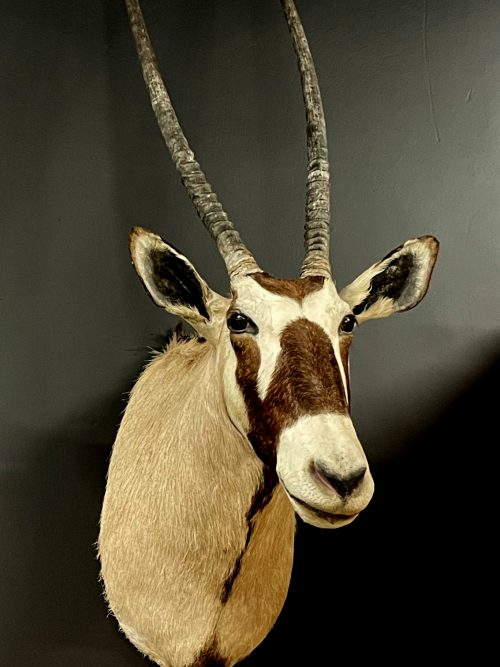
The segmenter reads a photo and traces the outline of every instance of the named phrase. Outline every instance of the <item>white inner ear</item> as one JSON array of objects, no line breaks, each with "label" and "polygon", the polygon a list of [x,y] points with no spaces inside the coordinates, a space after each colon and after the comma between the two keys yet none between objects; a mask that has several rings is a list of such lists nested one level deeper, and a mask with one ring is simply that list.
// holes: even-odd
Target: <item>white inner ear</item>
[{"label": "white inner ear", "polygon": [[378,319],[390,316],[391,315],[399,310],[396,306],[396,302],[392,299],[387,297],[382,297],[376,301],[368,308],[362,312],[356,315],[356,318],[359,324],[360,324],[369,319]]},{"label": "white inner ear", "polygon": [[427,290],[436,255],[429,243],[408,241],[403,247],[403,249],[410,245],[409,251],[413,255],[415,263],[411,270],[404,288],[400,296],[396,301],[398,311],[403,311],[413,307],[422,299]]},{"label": "white inner ear", "polygon": [[368,297],[370,290],[370,286],[372,278],[383,270],[385,263],[378,263],[374,264],[361,274],[352,282],[341,290],[339,291],[339,295],[352,309],[357,305],[362,302]]},{"label": "white inner ear", "polygon": [[[146,288],[157,305],[164,308],[168,307],[165,302],[165,298],[157,288],[152,276],[153,272],[152,268],[151,253],[156,250],[163,251],[165,250],[170,251],[180,257],[182,257],[164,242],[159,236],[148,231],[136,228],[135,232],[131,238],[130,249],[134,267],[141,278]],[[168,308],[170,313],[172,311]]]}]

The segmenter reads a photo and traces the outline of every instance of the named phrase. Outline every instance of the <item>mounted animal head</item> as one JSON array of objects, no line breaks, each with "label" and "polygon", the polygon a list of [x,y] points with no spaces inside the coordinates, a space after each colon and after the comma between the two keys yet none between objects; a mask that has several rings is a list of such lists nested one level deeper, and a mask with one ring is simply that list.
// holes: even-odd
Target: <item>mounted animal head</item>
[{"label": "mounted animal head", "polygon": [[154,233],[136,226],[130,234],[130,250],[135,268],[156,305],[186,320],[203,339],[216,350],[219,376],[209,391],[221,391],[232,423],[245,437],[264,465],[270,489],[278,477],[296,511],[307,522],[322,527],[337,527],[349,523],[366,507],[373,493],[373,480],[350,417],[349,350],[356,326],[373,319],[412,309],[425,296],[438,251],[438,241],[429,235],[408,241],[371,266],[340,292],[333,281],[329,257],[330,195],[328,156],[324,116],[316,74],[306,38],[292,0],[281,0],[299,63],[306,114],[308,165],[305,234],[305,256],[298,280],[278,279],[262,271],[222,208],[187,143],[162,80],[138,3],[134,0],[126,1],[144,77],[162,134],[200,218],[216,242],[228,271],[232,297],[223,297],[212,290],[185,256]]}]

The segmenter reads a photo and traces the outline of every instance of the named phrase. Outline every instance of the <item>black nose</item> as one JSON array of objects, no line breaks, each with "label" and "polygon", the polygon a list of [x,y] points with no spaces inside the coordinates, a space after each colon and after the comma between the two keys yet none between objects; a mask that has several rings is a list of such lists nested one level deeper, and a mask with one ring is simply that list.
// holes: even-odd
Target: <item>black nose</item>
[{"label": "black nose", "polygon": [[320,477],[325,482],[339,494],[343,499],[350,495],[359,484],[365,475],[367,468],[364,466],[358,468],[346,476],[341,476],[331,472],[327,471],[325,467],[320,463],[315,463],[314,466],[317,473]]}]

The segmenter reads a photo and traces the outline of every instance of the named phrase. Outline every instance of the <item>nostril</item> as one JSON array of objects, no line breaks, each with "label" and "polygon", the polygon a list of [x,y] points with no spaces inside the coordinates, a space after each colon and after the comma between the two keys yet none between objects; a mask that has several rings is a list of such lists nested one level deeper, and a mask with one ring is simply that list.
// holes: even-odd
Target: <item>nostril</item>
[{"label": "nostril", "polygon": [[343,498],[345,498],[350,495],[362,480],[367,470],[366,466],[362,466],[349,473],[347,476],[342,476],[327,470],[323,464],[319,463],[314,463],[314,469],[318,477],[325,483],[332,488]]}]

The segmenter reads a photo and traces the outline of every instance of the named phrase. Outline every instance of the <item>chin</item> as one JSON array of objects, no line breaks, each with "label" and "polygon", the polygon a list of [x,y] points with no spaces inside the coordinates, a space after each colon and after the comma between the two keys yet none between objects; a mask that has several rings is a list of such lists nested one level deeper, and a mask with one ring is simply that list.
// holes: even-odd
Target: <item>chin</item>
[{"label": "chin", "polygon": [[330,513],[313,507],[294,497],[289,498],[296,512],[304,522],[320,528],[340,528],[353,522],[359,514],[359,512],[351,514],[342,514]]}]

